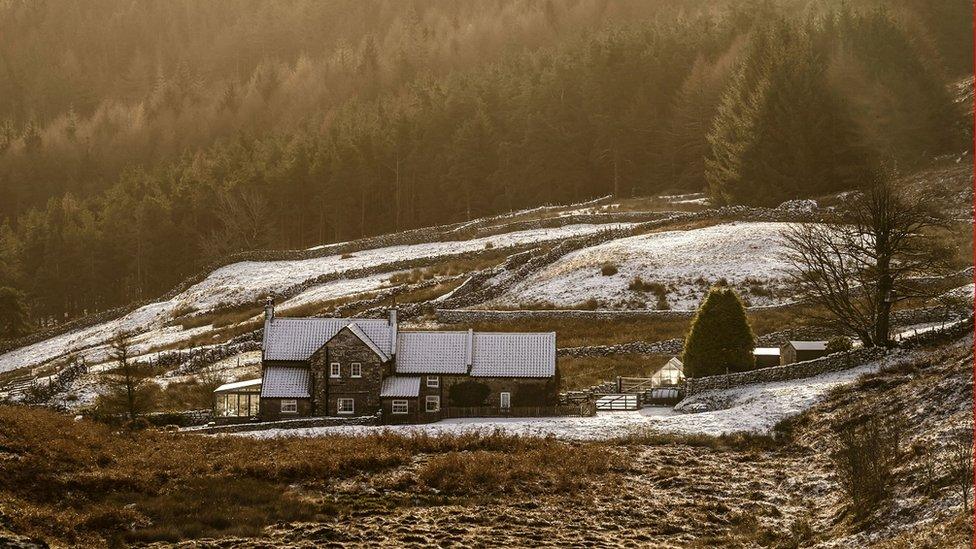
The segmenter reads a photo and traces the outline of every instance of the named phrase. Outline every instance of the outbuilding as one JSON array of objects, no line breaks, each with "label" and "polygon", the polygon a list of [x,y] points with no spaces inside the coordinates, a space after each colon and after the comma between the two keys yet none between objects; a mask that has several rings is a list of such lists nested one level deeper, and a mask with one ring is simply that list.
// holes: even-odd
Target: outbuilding
[{"label": "outbuilding", "polygon": [[677,386],[684,378],[682,361],[677,357],[673,357],[651,376],[651,387],[668,387]]},{"label": "outbuilding", "polygon": [[755,368],[765,368],[781,365],[781,350],[777,347],[756,347],[753,352],[755,359]]},{"label": "outbuilding", "polygon": [[780,363],[782,365],[811,360],[827,355],[827,341],[789,341],[780,348]]}]

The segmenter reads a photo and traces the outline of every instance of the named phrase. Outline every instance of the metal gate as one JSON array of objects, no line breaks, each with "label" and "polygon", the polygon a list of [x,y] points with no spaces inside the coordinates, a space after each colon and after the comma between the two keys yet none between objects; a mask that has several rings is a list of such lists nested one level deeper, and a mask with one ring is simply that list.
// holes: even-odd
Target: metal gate
[{"label": "metal gate", "polygon": [[640,399],[638,394],[612,394],[596,398],[596,411],[618,411],[637,410],[640,405]]}]

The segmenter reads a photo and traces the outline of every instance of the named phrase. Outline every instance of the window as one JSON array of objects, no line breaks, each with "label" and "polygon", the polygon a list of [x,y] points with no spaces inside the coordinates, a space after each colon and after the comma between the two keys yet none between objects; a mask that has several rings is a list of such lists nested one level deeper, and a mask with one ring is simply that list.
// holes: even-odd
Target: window
[{"label": "window", "polygon": [[392,400],[392,414],[408,414],[408,400]]},{"label": "window", "polygon": [[439,411],[440,397],[438,396],[426,396],[426,412],[435,412]]},{"label": "window", "polygon": [[281,400],[281,413],[297,413],[297,400]]},{"label": "window", "polygon": [[426,386],[430,388],[439,388],[439,376],[427,376],[426,381]]},{"label": "window", "polygon": [[340,365],[337,361],[330,364],[330,377],[335,378],[339,378],[341,375]]},{"label": "window", "polygon": [[511,394],[508,392],[501,392],[500,395],[500,408],[505,409],[510,409],[511,405]]},{"label": "window", "polygon": [[338,398],[337,401],[337,412],[340,414],[354,414],[354,402],[355,402],[353,398]]},{"label": "window", "polygon": [[362,377],[362,368],[361,363],[351,363],[351,370],[350,377],[357,378]]}]

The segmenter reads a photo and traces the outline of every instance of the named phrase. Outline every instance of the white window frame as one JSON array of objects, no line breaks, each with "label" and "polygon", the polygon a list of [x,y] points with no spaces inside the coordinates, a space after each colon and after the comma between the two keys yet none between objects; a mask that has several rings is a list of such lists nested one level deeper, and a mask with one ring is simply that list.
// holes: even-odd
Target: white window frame
[{"label": "white window frame", "polygon": [[341,366],[339,362],[332,362],[330,365],[330,378],[341,378]]},{"label": "white window frame", "polygon": [[500,409],[506,410],[511,409],[511,392],[500,392],[500,399],[499,403]]},{"label": "white window frame", "polygon": [[362,364],[358,362],[352,362],[350,368],[350,378],[362,378]]},{"label": "white window frame", "polygon": [[[440,396],[434,395],[426,396],[425,403],[425,412],[431,413],[440,411]],[[433,404],[435,408],[431,409],[431,404]]]},{"label": "white window frame", "polygon": [[281,400],[281,413],[298,413],[297,400],[293,399],[286,400]]},{"label": "white window frame", "polygon": [[[337,398],[337,414],[347,415],[355,413],[355,398]],[[344,401],[350,403],[350,407],[349,410],[343,410],[343,405]]]},{"label": "white window frame", "polygon": [[[407,414],[409,410],[408,400],[393,400],[391,404],[391,410],[392,414],[400,415]],[[400,408],[400,410],[397,409]]]},{"label": "white window frame", "polygon": [[439,376],[426,376],[426,387],[431,388],[440,388],[439,381]]}]

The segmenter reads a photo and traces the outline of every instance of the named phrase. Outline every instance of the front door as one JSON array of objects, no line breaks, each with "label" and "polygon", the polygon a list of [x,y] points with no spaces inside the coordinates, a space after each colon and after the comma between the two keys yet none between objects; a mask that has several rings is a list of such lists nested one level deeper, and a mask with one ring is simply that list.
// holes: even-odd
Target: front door
[{"label": "front door", "polygon": [[506,410],[510,409],[511,405],[511,396],[509,392],[501,392],[500,395],[500,407],[502,410]]}]

